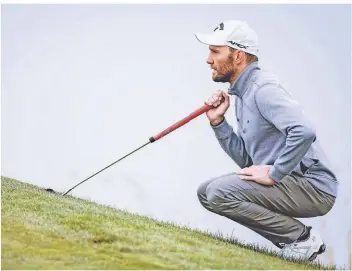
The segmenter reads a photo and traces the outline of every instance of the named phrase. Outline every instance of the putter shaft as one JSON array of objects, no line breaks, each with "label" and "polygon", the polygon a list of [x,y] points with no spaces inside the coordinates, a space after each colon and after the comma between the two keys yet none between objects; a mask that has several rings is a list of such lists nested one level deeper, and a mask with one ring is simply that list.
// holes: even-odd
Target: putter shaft
[{"label": "putter shaft", "polygon": [[149,142],[143,145],[131,152],[114,162],[97,172],[90,176],[73,187],[63,194],[64,195],[65,195],[81,184],[85,182],[91,178],[95,176],[101,172],[115,164],[128,156],[142,148],[151,143],[152,142]]},{"label": "putter shaft", "polygon": [[134,150],[118,160],[114,162],[97,172],[90,176],[73,187],[63,194],[64,195],[68,194],[68,193],[81,184],[85,182],[98,174],[108,168],[125,158],[135,152],[149,144],[154,142],[165,136],[175,130],[189,122],[191,120],[195,118],[215,107],[206,104],[204,105],[193,112],[186,117],[175,123],[166,129],[154,136],[149,138],[149,142]]}]

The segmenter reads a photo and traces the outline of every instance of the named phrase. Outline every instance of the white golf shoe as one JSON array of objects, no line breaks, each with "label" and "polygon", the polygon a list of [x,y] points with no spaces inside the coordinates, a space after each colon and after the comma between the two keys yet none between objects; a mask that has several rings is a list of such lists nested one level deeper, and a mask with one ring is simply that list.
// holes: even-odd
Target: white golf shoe
[{"label": "white golf shoe", "polygon": [[310,232],[308,238],[304,240],[298,241],[298,240],[290,244],[284,244],[280,254],[285,258],[294,259],[313,261],[318,256],[316,255],[321,254],[327,249],[322,239],[317,232],[310,228],[312,227],[307,227]]}]

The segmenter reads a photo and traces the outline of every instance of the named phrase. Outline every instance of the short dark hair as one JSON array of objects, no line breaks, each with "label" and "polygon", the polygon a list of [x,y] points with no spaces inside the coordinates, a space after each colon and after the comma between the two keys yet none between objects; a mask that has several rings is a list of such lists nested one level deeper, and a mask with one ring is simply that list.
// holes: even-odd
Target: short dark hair
[{"label": "short dark hair", "polygon": [[[250,62],[258,61],[258,57],[252,54],[245,52],[246,56],[247,63],[252,63]],[[237,50],[238,49],[235,49],[231,47],[229,47],[231,52],[233,52]]]},{"label": "short dark hair", "polygon": [[256,55],[250,54],[246,52],[245,53],[247,57],[247,62],[251,62],[258,61],[258,57]]}]

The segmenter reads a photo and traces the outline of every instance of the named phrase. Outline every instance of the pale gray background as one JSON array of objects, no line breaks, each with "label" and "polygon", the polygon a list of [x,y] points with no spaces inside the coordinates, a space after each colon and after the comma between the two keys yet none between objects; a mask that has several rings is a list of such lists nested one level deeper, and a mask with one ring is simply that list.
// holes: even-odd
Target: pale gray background
[{"label": "pale gray background", "polygon": [[[46,5],[2,5],[2,174],[41,186],[63,191],[147,141],[152,136],[199,107],[212,92],[219,88],[226,90],[228,85],[211,82],[211,72],[206,63],[208,48],[195,39],[194,32],[211,32],[222,20],[235,19],[245,20],[257,31],[261,45],[260,66],[276,73],[283,84],[302,105],[308,117],[315,123],[320,141],[330,160],[341,184],[336,205],[326,217],[301,220],[315,227],[327,242],[328,250],[319,260],[347,266],[349,253],[351,169],[350,67],[351,39],[351,10],[349,5],[108,5]],[[147,147],[74,190],[73,195],[153,217],[205,230],[218,231],[235,235],[243,240],[271,246],[269,242],[251,231],[229,220],[206,211],[199,204],[196,195],[198,185],[209,178],[238,169],[231,159],[222,151],[204,115],[164,138]],[[234,108],[227,112],[228,119],[234,123]]]}]

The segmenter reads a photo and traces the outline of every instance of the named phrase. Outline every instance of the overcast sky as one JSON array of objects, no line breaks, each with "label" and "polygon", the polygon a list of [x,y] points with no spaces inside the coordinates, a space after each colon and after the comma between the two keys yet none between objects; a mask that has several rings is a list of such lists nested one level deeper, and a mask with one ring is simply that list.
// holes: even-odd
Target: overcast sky
[{"label": "overcast sky", "polygon": [[[332,211],[324,217],[301,220],[318,229],[329,248],[319,259],[325,262],[347,265],[348,257],[351,202],[351,125],[351,64],[351,8],[345,5],[78,5],[2,5],[2,139],[2,175],[61,191],[65,191],[85,178],[148,141],[149,137],[156,134],[201,106],[206,98],[219,88],[226,90],[228,85],[211,82],[211,71],[206,63],[208,48],[197,41],[193,33],[211,31],[222,21],[232,19],[245,20],[257,32],[261,47],[260,66],[275,73],[286,88],[301,104],[306,114],[316,126],[318,138],[326,153],[341,184],[336,204]],[[255,233],[227,219],[208,212],[200,205],[196,196],[197,187],[203,181],[238,168],[222,150],[203,115],[159,141],[148,146],[74,190],[73,195],[134,212],[200,229],[233,233],[241,239],[272,247],[270,243]],[[226,115],[230,122],[235,126],[233,106]]]}]

